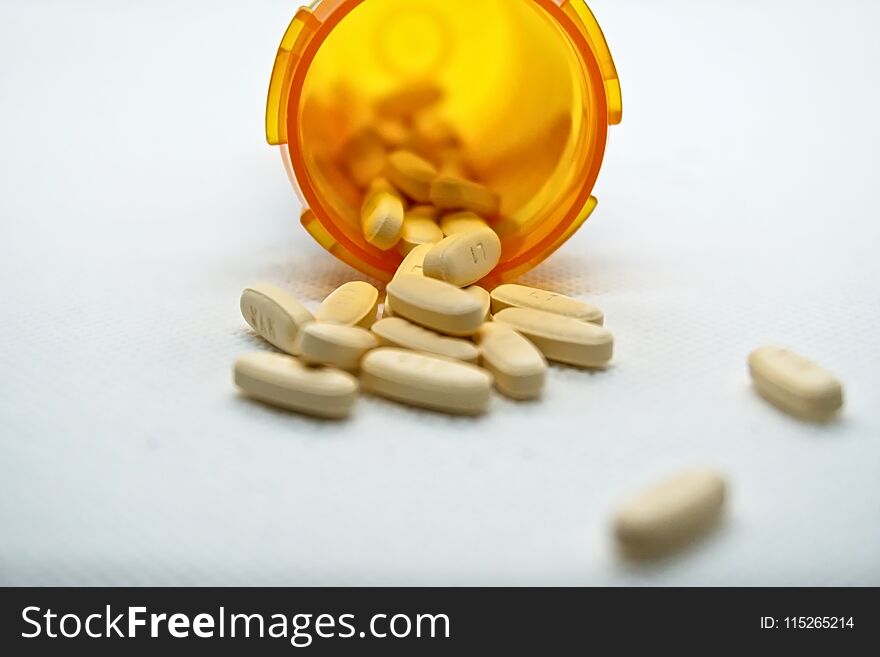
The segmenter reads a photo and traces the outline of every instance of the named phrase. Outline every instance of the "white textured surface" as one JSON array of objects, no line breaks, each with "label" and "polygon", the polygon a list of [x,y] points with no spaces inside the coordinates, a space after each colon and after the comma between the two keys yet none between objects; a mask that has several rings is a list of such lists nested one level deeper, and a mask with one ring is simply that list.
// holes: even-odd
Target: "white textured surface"
[{"label": "white textured surface", "polygon": [[[616,365],[602,375],[554,367],[544,402],[519,406],[499,399],[485,420],[450,419],[364,398],[353,421],[338,426],[283,414],[238,399],[229,380],[234,356],[259,346],[237,314],[237,294],[246,283],[269,278],[314,302],[352,274],[313,245],[297,225],[297,208],[277,154],[262,142],[263,100],[275,47],[295,5],[289,2],[18,2],[0,3],[0,265],[4,308],[0,342],[0,583],[13,584],[880,584],[880,295],[878,291],[880,104],[876,84],[880,4],[872,2],[592,2],[619,64],[625,99],[624,124],[613,130],[594,219],[557,256],[527,279],[594,300],[619,338]],[[616,559],[607,535],[608,516],[621,495],[682,466],[705,463],[724,469],[733,485],[730,513],[722,531],[685,554],[659,564],[631,565]],[[766,342],[784,342],[814,357],[845,378],[849,400],[843,420],[825,429],[797,423],[766,406],[749,389],[744,362],[749,349]]]}]

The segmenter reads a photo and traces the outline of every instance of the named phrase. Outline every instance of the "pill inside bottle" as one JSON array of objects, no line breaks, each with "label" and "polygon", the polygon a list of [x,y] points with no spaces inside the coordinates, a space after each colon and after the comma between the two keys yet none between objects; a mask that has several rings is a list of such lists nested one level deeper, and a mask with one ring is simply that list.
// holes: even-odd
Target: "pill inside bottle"
[{"label": "pill inside bottle", "polygon": [[409,208],[435,204],[445,212],[473,211],[490,224],[501,239],[501,258],[482,284],[510,281],[551,255],[589,216],[597,202],[591,195],[602,162],[609,125],[620,122],[622,105],[616,71],[599,26],[583,0],[561,3],[543,0],[321,0],[298,11],[280,45],[271,79],[266,117],[267,141],[280,147],[289,176],[307,209],[300,220],[314,239],[339,259],[380,280],[389,281],[408,252],[408,248],[388,248],[388,240],[364,235],[361,212],[371,176],[389,176]]}]

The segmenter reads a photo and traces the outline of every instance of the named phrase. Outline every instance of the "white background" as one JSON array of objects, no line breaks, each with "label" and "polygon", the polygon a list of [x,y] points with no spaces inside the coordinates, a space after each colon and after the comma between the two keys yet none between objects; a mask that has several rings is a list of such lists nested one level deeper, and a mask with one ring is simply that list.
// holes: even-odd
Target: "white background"
[{"label": "white background", "polygon": [[[260,347],[237,313],[241,287],[264,278],[290,287],[311,305],[353,273],[316,247],[298,225],[298,208],[276,150],[264,144],[264,93],[277,44],[296,7],[293,2],[4,0],[0,5],[0,448],[0,581],[4,584],[625,584],[880,585],[880,297],[878,293],[880,101],[877,91],[879,3],[594,0],[591,4],[607,34],[624,85],[624,123],[612,130],[594,217],[562,251],[526,279],[591,300],[604,309],[618,342],[615,366],[601,375],[554,367],[543,403],[518,405],[497,398],[485,419],[454,419],[364,397],[350,423],[321,423],[247,403],[234,392],[229,371],[237,354]],[[658,563],[631,564],[616,556],[607,523],[622,495],[691,464],[708,464],[727,472],[731,486],[730,511],[720,531],[685,553]],[[769,341],[791,345],[837,372],[848,386],[843,419],[828,428],[798,423],[763,403],[750,389],[744,360],[751,349]]]}]

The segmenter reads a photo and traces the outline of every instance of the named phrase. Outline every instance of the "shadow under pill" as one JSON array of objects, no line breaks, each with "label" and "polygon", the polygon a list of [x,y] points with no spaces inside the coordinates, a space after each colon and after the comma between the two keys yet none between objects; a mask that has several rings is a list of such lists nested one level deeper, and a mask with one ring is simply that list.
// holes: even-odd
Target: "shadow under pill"
[{"label": "shadow under pill", "polygon": [[660,545],[628,546],[616,542],[615,547],[616,555],[623,566],[636,573],[642,572],[646,574],[651,571],[661,570],[692,557],[699,552],[710,549],[712,545],[720,541],[722,536],[729,531],[729,524],[726,520],[726,516],[722,514],[706,523],[681,540],[665,543]]},{"label": "shadow under pill", "polygon": [[243,409],[253,409],[247,412],[261,412],[268,418],[276,419],[280,422],[287,422],[293,427],[302,426],[318,431],[322,436],[339,431],[353,422],[353,416],[341,418],[326,418],[309,415],[301,412],[280,408],[251,398],[240,392],[233,395],[234,403]]},{"label": "shadow under pill", "polygon": [[283,355],[288,355],[270,343],[265,340],[250,328],[243,327],[235,330],[235,335],[245,341],[256,350],[263,350]]}]

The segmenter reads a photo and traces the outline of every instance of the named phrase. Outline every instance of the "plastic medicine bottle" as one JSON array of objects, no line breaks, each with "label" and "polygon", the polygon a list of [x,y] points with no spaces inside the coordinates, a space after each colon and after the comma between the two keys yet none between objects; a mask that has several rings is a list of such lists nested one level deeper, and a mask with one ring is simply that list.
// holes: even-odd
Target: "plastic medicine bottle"
[{"label": "plastic medicine bottle", "polygon": [[510,280],[540,263],[564,243],[589,217],[597,202],[591,194],[604,156],[608,127],[621,121],[622,101],[616,70],[599,25],[583,0],[320,0],[298,10],[281,41],[273,69],[267,102],[266,127],[268,143],[279,146],[289,175],[305,207],[301,222],[314,239],[339,259],[380,280],[389,280],[402,258],[398,251],[381,251],[365,241],[358,221],[362,194],[333,159],[356,131],[379,120],[375,114],[376,104],[403,89],[436,89],[439,99],[432,111],[455,130],[470,167],[480,181],[501,194],[501,220],[496,227],[502,242],[503,256],[487,282]]}]

